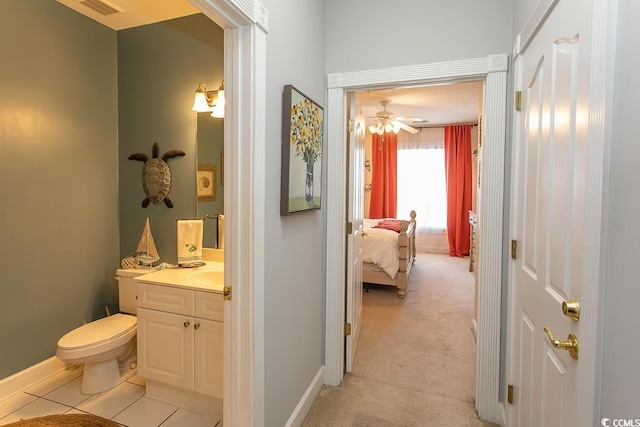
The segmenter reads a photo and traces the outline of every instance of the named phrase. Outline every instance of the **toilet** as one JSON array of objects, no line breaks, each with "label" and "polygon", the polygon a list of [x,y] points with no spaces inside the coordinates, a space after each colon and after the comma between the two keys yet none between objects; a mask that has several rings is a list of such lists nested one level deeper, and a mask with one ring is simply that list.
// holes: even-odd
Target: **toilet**
[{"label": "toilet", "polygon": [[119,306],[121,312],[89,323],[72,330],[59,339],[57,346],[56,356],[64,362],[72,364],[84,364],[81,393],[90,395],[100,393],[114,387],[135,374],[137,365],[136,350],[137,314],[137,284],[136,277],[149,272],[143,269],[118,269],[116,275],[119,285]]}]

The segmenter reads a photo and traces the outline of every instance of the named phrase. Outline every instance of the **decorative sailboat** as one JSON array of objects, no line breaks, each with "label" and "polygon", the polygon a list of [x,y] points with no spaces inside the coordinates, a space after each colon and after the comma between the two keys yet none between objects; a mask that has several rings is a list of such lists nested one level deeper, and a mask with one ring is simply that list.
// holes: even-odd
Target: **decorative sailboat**
[{"label": "decorative sailboat", "polygon": [[159,260],[160,258],[158,254],[150,228],[149,218],[147,218],[143,231],[142,235],[138,244],[136,251],[136,257],[144,267],[152,267],[154,262]]}]

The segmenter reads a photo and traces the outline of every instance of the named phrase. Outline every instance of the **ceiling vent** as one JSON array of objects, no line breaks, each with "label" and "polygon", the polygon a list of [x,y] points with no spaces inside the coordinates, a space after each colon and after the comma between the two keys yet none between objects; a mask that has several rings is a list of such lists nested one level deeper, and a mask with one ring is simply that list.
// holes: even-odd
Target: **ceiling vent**
[{"label": "ceiling vent", "polygon": [[113,14],[122,12],[124,11],[105,1],[101,0],[80,0],[79,3],[99,13],[104,16],[112,15]]}]

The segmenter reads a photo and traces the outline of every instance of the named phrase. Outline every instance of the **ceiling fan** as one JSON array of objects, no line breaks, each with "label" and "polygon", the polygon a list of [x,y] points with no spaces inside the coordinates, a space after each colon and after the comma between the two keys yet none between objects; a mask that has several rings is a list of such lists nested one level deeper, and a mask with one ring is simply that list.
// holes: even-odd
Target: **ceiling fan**
[{"label": "ceiling fan", "polygon": [[424,120],[418,117],[406,117],[394,116],[393,112],[386,109],[389,102],[388,100],[384,100],[380,102],[383,107],[383,111],[377,112],[375,117],[370,117],[377,120],[377,122],[369,126],[369,130],[372,134],[375,133],[382,135],[386,132],[393,132],[397,134],[401,129],[413,134],[418,133],[418,129],[414,128],[402,122],[405,121],[411,121],[424,122]]}]

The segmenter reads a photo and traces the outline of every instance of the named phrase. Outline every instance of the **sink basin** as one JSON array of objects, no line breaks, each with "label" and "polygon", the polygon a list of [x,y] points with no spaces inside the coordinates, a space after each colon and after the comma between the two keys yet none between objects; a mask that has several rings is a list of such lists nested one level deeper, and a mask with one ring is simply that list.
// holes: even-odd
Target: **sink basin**
[{"label": "sink basin", "polygon": [[195,286],[211,287],[222,286],[224,279],[224,271],[222,271],[211,269],[205,269],[201,270],[195,270],[184,273],[184,280],[185,284]]}]

